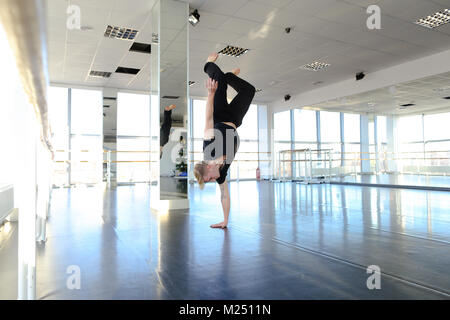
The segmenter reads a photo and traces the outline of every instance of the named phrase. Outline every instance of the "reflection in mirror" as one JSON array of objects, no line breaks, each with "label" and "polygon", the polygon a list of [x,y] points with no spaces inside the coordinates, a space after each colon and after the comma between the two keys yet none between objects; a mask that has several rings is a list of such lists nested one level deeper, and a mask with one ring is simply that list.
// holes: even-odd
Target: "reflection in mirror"
[{"label": "reflection in mirror", "polygon": [[160,138],[160,200],[167,200],[187,199],[187,171],[188,165],[187,149],[188,79],[188,65],[187,61],[188,53],[188,30],[187,26],[188,4],[170,0],[160,1],[160,32],[159,37],[160,77]]},{"label": "reflection in mirror", "polygon": [[103,93],[103,182],[107,182],[108,185],[117,185],[117,109],[117,89],[104,88]]}]

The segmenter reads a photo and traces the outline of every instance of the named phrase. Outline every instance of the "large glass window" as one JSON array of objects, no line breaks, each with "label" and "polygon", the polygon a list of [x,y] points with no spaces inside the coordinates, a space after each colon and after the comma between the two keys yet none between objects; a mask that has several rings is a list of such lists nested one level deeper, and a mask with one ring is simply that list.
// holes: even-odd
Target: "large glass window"
[{"label": "large glass window", "polygon": [[150,166],[149,162],[150,158],[150,95],[118,92],[117,115],[117,182],[147,182],[150,178]]},{"label": "large glass window", "polygon": [[320,122],[321,126],[320,130],[321,134],[321,142],[324,143],[340,142],[340,113],[335,112],[320,111]]},{"label": "large glass window", "polygon": [[282,112],[279,112],[274,114],[274,140],[277,141],[291,141],[291,128],[290,124],[291,122],[290,111],[286,111]]},{"label": "large glass window", "polygon": [[449,173],[447,167],[450,166],[450,130],[447,128],[450,122],[450,113],[442,113],[438,114],[424,115],[424,129],[426,157],[431,160],[428,160],[429,165],[439,167],[434,169],[435,172]]},{"label": "large glass window", "polygon": [[103,144],[102,137],[103,131],[102,92],[97,90],[93,90],[71,89],[71,183],[97,183],[102,181],[103,159]]},{"label": "large glass window", "polygon": [[68,114],[68,88],[58,87],[49,87],[48,94],[48,116],[51,129],[53,135],[52,140],[52,144],[55,151],[55,160],[53,178],[52,180],[54,185],[61,186],[68,184],[69,137]]},{"label": "large glass window", "polygon": [[317,139],[316,116],[316,111],[300,109],[296,109],[294,112],[294,126],[295,141],[298,143],[302,142],[313,143],[317,143]]},{"label": "large glass window", "polygon": [[387,120],[386,116],[377,116],[377,132],[378,138],[377,136],[378,144],[382,145],[387,143]]},{"label": "large glass window", "polygon": [[238,152],[235,159],[230,167],[230,179],[251,179],[256,177],[256,170],[258,166],[258,109],[257,105],[252,104],[249,109],[243,121],[242,125],[238,128],[238,132],[240,139],[240,144]]},{"label": "large glass window", "polygon": [[103,114],[102,109],[103,105],[102,98],[102,92],[95,90],[72,89],[71,92],[71,134],[81,134],[102,135],[103,125]]},{"label": "large glass window", "polygon": [[150,95],[141,94],[123,93],[118,93],[117,114],[117,135],[122,136],[143,136],[148,137],[150,134]]},{"label": "large glass window", "polygon": [[193,158],[195,162],[203,160],[203,141],[205,125],[205,118],[206,100],[200,100],[194,99],[192,103],[192,141],[191,141],[194,153]]},{"label": "large glass window", "polygon": [[275,173],[274,171],[275,176],[280,177],[287,177],[291,176],[292,171],[291,162],[286,161],[292,159],[289,152],[279,153],[282,151],[291,150],[291,115],[290,111],[283,111],[285,112],[274,113],[274,153],[275,157],[276,165],[274,165]]},{"label": "large glass window", "polygon": [[321,149],[330,149],[334,159],[339,160],[335,158],[341,151],[341,143],[340,120],[340,113],[334,112],[320,111],[320,121],[321,143]]},{"label": "large glass window", "polygon": [[344,144],[345,152],[343,156],[345,166],[349,167],[350,171],[357,172],[356,168],[360,168],[361,163],[360,158],[360,151],[361,153],[360,144],[360,120],[361,116],[358,114],[352,114],[344,113]]},{"label": "large glass window", "polygon": [[344,116],[344,142],[347,143],[360,143],[360,115],[358,114],[349,114],[345,113]]},{"label": "large glass window", "polygon": [[400,117],[398,125],[399,125],[398,131],[400,143],[417,142],[423,142],[423,138],[422,115],[417,115],[415,116],[410,116]]}]

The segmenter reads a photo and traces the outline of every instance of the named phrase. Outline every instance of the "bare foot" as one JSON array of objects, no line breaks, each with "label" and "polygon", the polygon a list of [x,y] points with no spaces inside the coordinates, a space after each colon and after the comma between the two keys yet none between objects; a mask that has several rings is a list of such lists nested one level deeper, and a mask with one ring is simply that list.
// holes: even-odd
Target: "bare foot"
[{"label": "bare foot", "polygon": [[208,62],[212,62],[214,63],[218,58],[218,53],[214,52],[215,53],[211,53],[208,58],[207,61]]},{"label": "bare foot", "polygon": [[173,104],[169,105],[171,106],[167,106],[166,105],[165,110],[168,111],[175,109],[177,107]]},{"label": "bare foot", "polygon": [[232,70],[232,73],[236,75],[236,76],[240,74],[240,69],[238,68],[236,68]]},{"label": "bare foot", "polygon": [[221,222],[221,223],[214,224],[209,227],[214,228],[220,228],[222,229],[227,228],[227,224],[225,222]]}]

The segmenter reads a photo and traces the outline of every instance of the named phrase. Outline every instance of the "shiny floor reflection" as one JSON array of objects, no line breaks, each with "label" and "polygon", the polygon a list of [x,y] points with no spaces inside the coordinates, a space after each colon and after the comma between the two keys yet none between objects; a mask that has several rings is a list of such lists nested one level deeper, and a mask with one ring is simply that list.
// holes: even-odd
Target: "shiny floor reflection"
[{"label": "shiny floor reflection", "polygon": [[380,174],[376,175],[356,175],[341,177],[333,177],[331,180],[335,182],[348,183],[373,184],[374,185],[380,184],[385,185],[391,185],[412,186],[437,188],[450,189],[450,176],[429,175],[409,174]]},{"label": "shiny floor reflection", "polygon": [[[249,181],[230,183],[232,202],[230,224],[227,230],[210,229],[208,225],[221,220],[221,208],[216,184],[208,184],[203,191],[191,185],[190,190],[191,211],[160,215],[150,212],[149,186],[122,186],[109,191],[98,188],[56,189],[53,194],[47,242],[38,248],[37,275],[37,291],[39,299],[435,299],[448,299],[450,291],[450,217],[449,213],[450,193],[442,192],[330,185],[309,185]],[[382,274],[380,290],[368,290],[366,283],[369,276],[365,269],[370,265],[380,266]],[[68,277],[67,268],[72,265],[79,266],[81,271],[81,290],[69,290],[66,285]],[[4,245],[0,245],[0,264],[5,262]],[[16,288],[8,288],[0,298],[13,294]],[[0,284],[4,284],[4,275],[0,275]]]}]

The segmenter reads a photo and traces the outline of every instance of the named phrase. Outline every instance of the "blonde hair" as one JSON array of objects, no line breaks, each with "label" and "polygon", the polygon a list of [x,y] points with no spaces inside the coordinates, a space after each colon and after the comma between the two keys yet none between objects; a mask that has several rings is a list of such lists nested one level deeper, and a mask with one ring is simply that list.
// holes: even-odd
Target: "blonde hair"
[{"label": "blonde hair", "polygon": [[194,167],[194,175],[199,185],[200,189],[203,189],[205,184],[203,176],[204,175],[207,164],[205,161],[201,161],[201,162],[196,163]]}]

